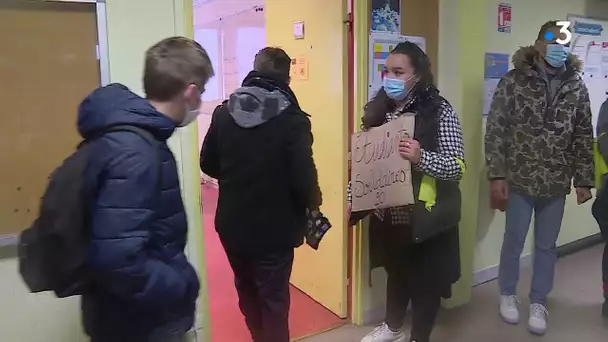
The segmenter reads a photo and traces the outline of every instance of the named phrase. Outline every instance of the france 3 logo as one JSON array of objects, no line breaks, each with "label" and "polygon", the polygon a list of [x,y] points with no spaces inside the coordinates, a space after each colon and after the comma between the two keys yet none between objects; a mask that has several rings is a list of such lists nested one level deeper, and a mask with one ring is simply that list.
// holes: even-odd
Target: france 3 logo
[{"label": "france 3 logo", "polygon": [[545,40],[550,41],[556,40],[554,41],[559,44],[564,45],[569,44],[572,39],[572,34],[570,30],[571,25],[571,21],[557,21],[556,25],[560,28],[559,34],[560,33],[559,37],[555,37],[554,33],[548,30],[545,34]]}]

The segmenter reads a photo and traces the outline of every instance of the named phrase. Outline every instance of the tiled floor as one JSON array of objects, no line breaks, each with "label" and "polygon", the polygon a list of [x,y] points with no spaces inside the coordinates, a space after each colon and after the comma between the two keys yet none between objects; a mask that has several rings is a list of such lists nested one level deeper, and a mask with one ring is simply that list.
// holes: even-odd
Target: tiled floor
[{"label": "tiled floor", "polygon": [[[602,299],[600,290],[601,286],[600,261],[603,247],[596,247],[561,259],[558,264],[554,291],[551,296],[550,303],[549,332],[543,337],[532,336],[526,331],[527,319],[518,326],[510,326],[503,323],[497,314],[497,284],[493,282],[474,288],[472,303],[462,308],[442,312],[438,326],[433,336],[433,342],[572,342],[608,342],[608,319],[603,319],[600,315]],[[347,326],[304,340],[306,342],[358,342],[372,327],[361,327]],[[530,280],[530,270],[526,270],[522,275],[520,285],[520,297],[525,299]],[[527,300],[521,305],[527,310]]]}]

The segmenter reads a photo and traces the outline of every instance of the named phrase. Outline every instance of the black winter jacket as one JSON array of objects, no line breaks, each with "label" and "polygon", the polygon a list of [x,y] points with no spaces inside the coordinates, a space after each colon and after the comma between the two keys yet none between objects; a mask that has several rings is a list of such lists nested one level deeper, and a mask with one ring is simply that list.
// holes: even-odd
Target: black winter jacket
[{"label": "black winter jacket", "polygon": [[220,238],[227,247],[261,251],[290,249],[301,245],[306,231],[305,208],[318,208],[321,204],[321,195],[318,183],[316,167],[313,160],[311,124],[308,115],[301,110],[294,94],[287,84],[263,76],[256,72],[251,72],[245,79],[241,88],[237,89],[228,100],[214,110],[212,121],[201,151],[201,170],[219,181],[219,197],[215,223]]}]

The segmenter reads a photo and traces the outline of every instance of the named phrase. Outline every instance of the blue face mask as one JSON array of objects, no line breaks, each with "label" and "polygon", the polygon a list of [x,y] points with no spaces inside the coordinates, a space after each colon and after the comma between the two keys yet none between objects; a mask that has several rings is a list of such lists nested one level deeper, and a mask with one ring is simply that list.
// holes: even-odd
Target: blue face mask
[{"label": "blue face mask", "polygon": [[383,80],[383,87],[389,98],[399,101],[403,100],[407,97],[409,90],[406,85],[407,81],[396,79],[389,78],[385,77]]},{"label": "blue face mask", "polygon": [[560,68],[564,66],[567,59],[569,55],[569,49],[563,45],[559,44],[548,44],[546,52],[545,59],[549,65],[556,68]]}]

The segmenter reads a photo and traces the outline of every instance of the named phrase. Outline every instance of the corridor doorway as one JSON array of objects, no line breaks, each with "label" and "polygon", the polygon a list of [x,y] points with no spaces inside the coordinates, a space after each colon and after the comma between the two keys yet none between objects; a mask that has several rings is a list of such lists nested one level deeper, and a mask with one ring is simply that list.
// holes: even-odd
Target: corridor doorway
[{"label": "corridor doorway", "polygon": [[[207,51],[217,74],[206,86],[198,122],[199,147],[201,146],[210,125],[213,111],[219,105],[236,89],[240,86],[243,79],[252,68],[255,54],[267,44],[264,5],[264,0],[203,0],[194,2],[194,37]],[[218,190],[218,182],[201,172],[201,191],[209,308],[209,318],[211,334],[211,342],[250,342],[251,338],[238,307],[238,297],[233,283],[234,279],[233,274],[214,227],[215,210],[217,206]],[[321,332],[342,324],[344,321],[303,292],[291,286],[291,299],[290,326],[292,338],[300,338]]]}]

